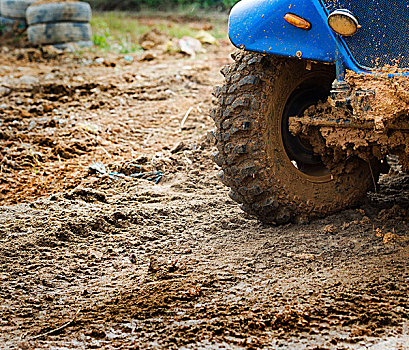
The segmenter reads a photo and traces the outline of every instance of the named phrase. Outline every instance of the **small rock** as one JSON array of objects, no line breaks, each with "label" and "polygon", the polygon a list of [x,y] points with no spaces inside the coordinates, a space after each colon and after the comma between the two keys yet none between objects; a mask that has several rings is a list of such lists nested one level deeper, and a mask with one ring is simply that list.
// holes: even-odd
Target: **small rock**
[{"label": "small rock", "polygon": [[28,111],[24,110],[20,110],[20,116],[24,118],[28,118],[32,116],[31,115]]},{"label": "small rock", "polygon": [[43,77],[44,82],[45,81],[51,81],[49,80],[55,79],[55,74],[51,73],[49,73],[47,74]]},{"label": "small rock", "polygon": [[11,90],[9,88],[2,86],[0,86],[0,97],[7,96],[9,93],[10,95]]},{"label": "small rock", "polygon": [[43,46],[42,49],[43,55],[45,55],[51,58],[57,57],[57,56],[62,54],[63,52],[63,51],[51,45],[46,45],[48,46]]},{"label": "small rock", "polygon": [[29,75],[23,75],[16,81],[21,84],[31,85],[35,85],[39,83],[39,79],[36,77]]},{"label": "small rock", "polygon": [[150,272],[156,272],[160,270],[160,266],[158,260],[153,256],[150,257],[150,258],[148,270]]},{"label": "small rock", "polygon": [[152,53],[148,52],[144,54],[140,60],[141,61],[151,61],[157,58],[156,57],[153,53]]},{"label": "small rock", "polygon": [[144,48],[146,47],[144,46],[151,48],[164,44],[169,39],[167,35],[163,33],[159,30],[155,28],[154,29],[142,35],[139,40],[139,44]]},{"label": "small rock", "polygon": [[328,224],[330,225],[326,225],[323,229],[323,232],[327,234],[330,234],[337,233],[338,230],[336,226],[332,224]]},{"label": "small rock", "polygon": [[89,257],[90,255],[90,258],[99,260],[103,257],[103,253],[101,251],[97,251],[97,250],[92,249],[88,251]]},{"label": "small rock", "polygon": [[36,121],[32,120],[31,120],[29,124],[28,129],[29,131],[36,127],[37,125]]},{"label": "small rock", "polygon": [[89,332],[85,334],[96,339],[101,339],[106,338],[106,333],[102,330],[100,330],[94,329]]},{"label": "small rock", "polygon": [[47,113],[52,111],[53,110],[53,106],[52,105],[48,105],[44,104],[43,107],[43,111]]},{"label": "small rock", "polygon": [[383,237],[383,243],[386,244],[398,242],[402,240],[400,236],[395,233],[391,232],[387,232]]},{"label": "small rock", "polygon": [[177,153],[186,149],[186,146],[184,142],[182,141],[174,147],[170,152],[173,154]]},{"label": "small rock", "polygon": [[217,44],[217,39],[212,35],[210,33],[203,30],[202,30],[196,35],[196,39],[198,39],[201,43],[206,44],[214,45]]},{"label": "small rock", "polygon": [[179,40],[179,45],[180,51],[189,55],[193,57],[195,57],[197,53],[203,52],[202,44],[199,40],[189,37],[185,36]]},{"label": "small rock", "polygon": [[145,41],[140,44],[143,49],[148,50],[152,49],[157,45],[152,41]]},{"label": "small rock", "polygon": [[299,253],[301,254],[296,254],[292,255],[292,258],[296,259],[305,260],[315,260],[316,256],[313,254],[303,253]]}]

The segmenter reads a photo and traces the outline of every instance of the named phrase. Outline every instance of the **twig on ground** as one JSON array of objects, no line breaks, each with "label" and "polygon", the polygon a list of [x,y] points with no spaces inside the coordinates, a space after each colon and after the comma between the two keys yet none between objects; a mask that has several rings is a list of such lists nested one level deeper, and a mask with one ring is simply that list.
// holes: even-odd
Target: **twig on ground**
[{"label": "twig on ground", "polygon": [[45,336],[51,335],[57,333],[70,325],[76,320],[76,318],[80,312],[81,310],[81,308],[79,308],[73,318],[69,321],[60,327],[52,330],[48,332],[40,334],[31,338],[31,340],[35,340]]},{"label": "twig on ground", "polygon": [[110,158],[112,158],[112,155],[102,146],[99,147],[105,152],[105,154]]},{"label": "twig on ground", "polygon": [[190,107],[186,113],[184,117],[181,122],[180,126],[181,130],[183,128],[186,121],[190,114],[194,108],[195,107]]},{"label": "twig on ground", "polygon": [[148,146],[147,145],[150,139],[154,134],[154,132],[152,131],[148,134],[147,138],[143,141],[144,146]]},{"label": "twig on ground", "polygon": [[189,165],[192,165],[193,164],[192,160],[187,157],[186,151],[182,152],[184,153],[184,157],[186,161]]}]

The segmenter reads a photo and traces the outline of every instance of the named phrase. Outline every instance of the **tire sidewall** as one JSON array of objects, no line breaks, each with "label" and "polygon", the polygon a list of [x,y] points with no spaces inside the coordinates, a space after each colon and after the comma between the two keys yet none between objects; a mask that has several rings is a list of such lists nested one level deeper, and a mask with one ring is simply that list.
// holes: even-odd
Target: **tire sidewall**
[{"label": "tire sidewall", "polygon": [[47,44],[57,44],[71,42],[82,42],[91,41],[91,28],[89,23],[78,22],[62,22],[60,23],[49,23],[30,25],[27,32],[30,43],[38,45]]},{"label": "tire sidewall", "polygon": [[28,7],[26,14],[28,24],[32,25],[44,23],[73,22],[89,22],[91,18],[91,8],[89,4],[85,2],[62,2],[58,3],[34,4]]}]

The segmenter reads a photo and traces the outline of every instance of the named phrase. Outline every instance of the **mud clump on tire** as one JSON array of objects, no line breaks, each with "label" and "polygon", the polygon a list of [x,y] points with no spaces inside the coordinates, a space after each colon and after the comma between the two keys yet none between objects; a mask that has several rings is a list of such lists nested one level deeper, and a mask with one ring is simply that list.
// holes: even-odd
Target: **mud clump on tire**
[{"label": "mud clump on tire", "polygon": [[404,171],[409,171],[409,136],[407,132],[408,128],[409,106],[409,87],[408,78],[404,76],[389,77],[385,74],[360,75],[349,71],[346,78],[351,87],[352,95],[359,91],[373,91],[376,96],[368,111],[359,116],[351,115],[341,107],[333,106],[330,100],[321,103],[306,110],[305,114],[306,118],[319,116],[325,119],[329,116],[333,119],[340,120],[347,118],[355,122],[358,126],[354,128],[346,127],[321,126],[317,127],[304,124],[300,126],[295,123],[291,126],[293,132],[297,134],[310,135],[314,132],[318,133],[321,139],[317,142],[312,142],[315,152],[323,153],[323,147],[332,150],[330,155],[333,159],[349,157],[359,158],[368,162],[371,158],[383,162],[389,154],[397,155]]}]

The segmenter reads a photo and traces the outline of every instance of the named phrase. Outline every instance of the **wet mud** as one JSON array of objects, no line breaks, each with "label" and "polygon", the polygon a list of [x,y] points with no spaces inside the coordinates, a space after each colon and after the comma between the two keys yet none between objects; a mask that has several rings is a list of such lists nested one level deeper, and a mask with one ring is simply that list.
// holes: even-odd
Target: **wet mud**
[{"label": "wet mud", "polygon": [[[409,257],[408,212],[409,177],[394,163],[391,173],[382,176],[377,192],[370,193],[364,205],[303,225],[269,226],[245,214],[228,197],[227,190],[217,179],[218,168],[211,160],[214,149],[209,133],[214,123],[208,115],[213,86],[221,83],[220,67],[229,62],[230,45],[225,41],[194,59],[178,56],[158,56],[152,61],[127,61],[121,56],[108,56],[101,60],[93,54],[78,56],[49,51],[15,50],[4,52],[0,59],[0,86],[7,89],[0,98],[1,133],[0,210],[0,349],[87,349],[91,348],[112,349],[198,349],[279,349],[408,349],[409,333],[408,263]],[[160,172],[160,181],[133,176]]]},{"label": "wet mud", "polygon": [[[409,171],[409,126],[408,122],[409,112],[409,92],[408,88],[409,80],[406,76],[399,75],[395,76],[388,76],[388,72],[393,73],[406,73],[404,72],[395,72],[390,68],[385,72],[365,75],[348,72],[346,79],[351,89],[351,103],[350,107],[340,106],[331,98],[307,109],[304,114],[303,118],[292,118],[290,128],[293,133],[308,138],[316,153],[324,155],[325,160],[329,167],[335,171],[345,171],[343,164],[345,159],[356,158],[372,163],[383,162],[390,153],[398,156],[401,165],[405,171]],[[369,91],[373,94],[364,100],[358,100],[353,97],[360,94],[364,91]],[[356,161],[354,166],[360,166]]]}]

